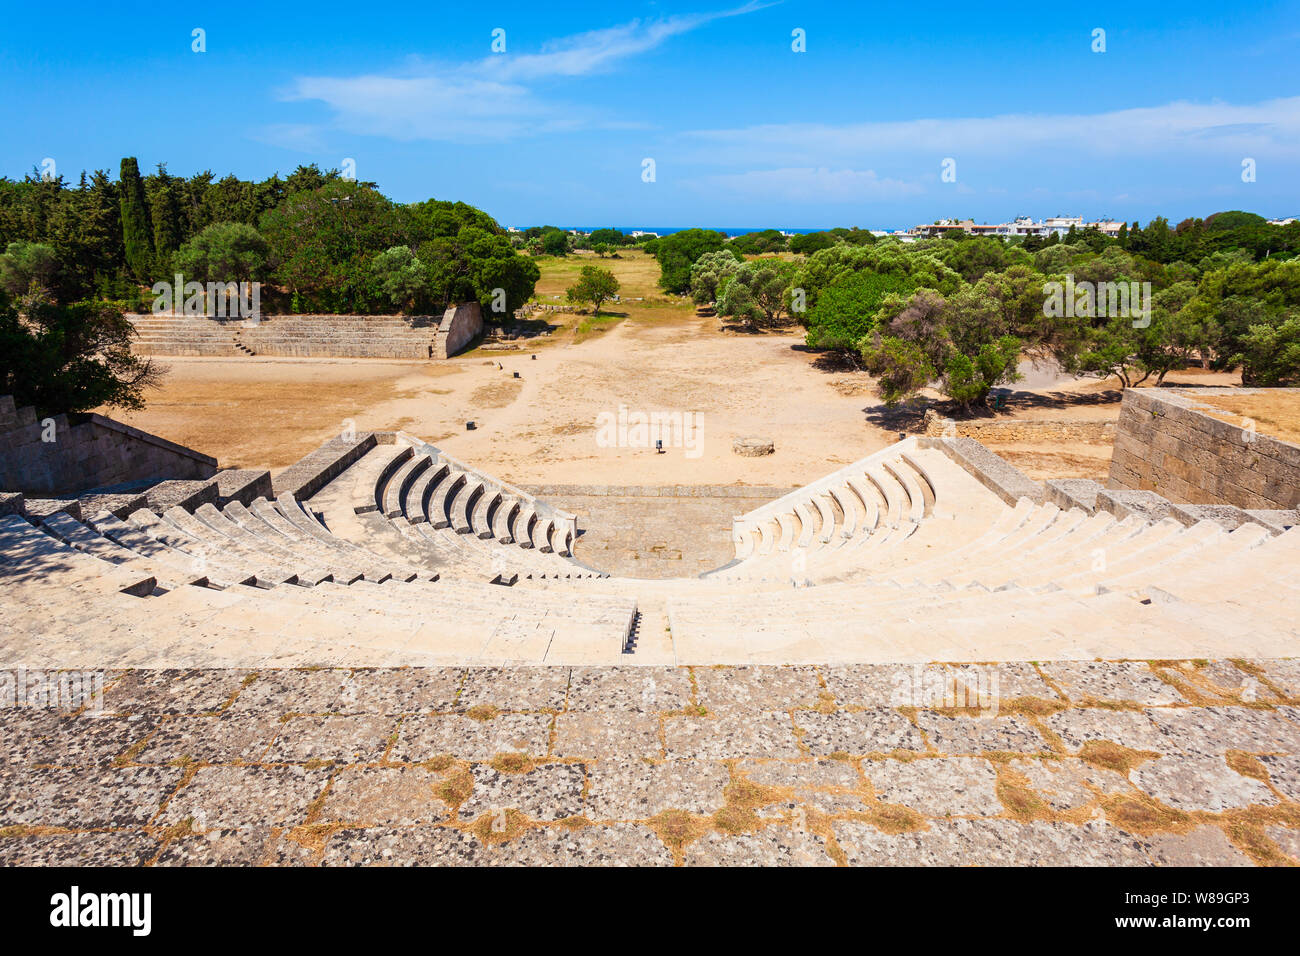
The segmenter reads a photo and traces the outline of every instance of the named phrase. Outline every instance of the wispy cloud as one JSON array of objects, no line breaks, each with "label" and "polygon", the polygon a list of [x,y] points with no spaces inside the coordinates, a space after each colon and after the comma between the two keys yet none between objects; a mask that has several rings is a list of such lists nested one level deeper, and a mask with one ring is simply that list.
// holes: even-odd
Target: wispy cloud
[{"label": "wispy cloud", "polygon": [[[693,14],[646,21],[639,20],[550,41],[537,53],[516,54],[509,52],[462,64],[417,64],[398,74],[297,77],[281,95],[283,100],[321,102],[333,112],[329,127],[349,133],[385,137],[403,141],[424,140],[461,143],[506,141],[526,136],[597,127],[628,127],[626,119],[608,117],[595,110],[563,99],[563,80],[614,69],[626,59],[654,50],[673,37],[693,31],[718,20],[752,13],[773,4],[752,0],[741,7],[718,12]],[[296,127],[293,139],[303,139],[305,132]]]},{"label": "wispy cloud", "polygon": [[683,135],[688,159],[729,165],[759,161],[777,167],[873,163],[914,157],[1017,156],[1062,151],[1059,155],[1181,154],[1187,152],[1234,152],[1242,156],[1267,150],[1275,157],[1300,157],[1300,96],[1246,104],[1175,102],[1162,105],[1088,114],[1008,114],[985,117],[939,118],[845,124],[790,123],[692,131]]},{"label": "wispy cloud", "polygon": [[748,14],[776,4],[752,0],[743,6],[725,11],[675,16],[653,21],[634,20],[626,24],[587,32],[548,42],[540,53],[494,59],[489,63],[495,73],[512,79],[530,80],[587,75],[609,69],[624,59],[653,50],[672,37],[695,30],[713,21]]}]

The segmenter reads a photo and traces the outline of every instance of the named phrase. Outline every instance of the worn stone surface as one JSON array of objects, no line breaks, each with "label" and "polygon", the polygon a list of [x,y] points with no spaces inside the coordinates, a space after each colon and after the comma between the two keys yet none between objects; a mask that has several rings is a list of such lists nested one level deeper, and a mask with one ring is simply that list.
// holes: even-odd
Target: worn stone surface
[{"label": "worn stone surface", "polygon": [[881,802],[906,805],[932,816],[996,816],[1004,809],[996,794],[996,772],[989,761],[967,757],[947,757],[906,762],[894,760],[863,762],[862,768]]},{"label": "worn stone surface", "polygon": [[304,716],[287,718],[280,726],[278,736],[265,755],[266,762],[281,763],[285,762],[302,763],[313,761],[343,762],[347,763],[376,761],[384,755],[396,730],[397,722],[395,718],[373,715],[337,715],[324,717]]},{"label": "worn stone surface", "polygon": [[993,751],[1033,752],[1046,749],[1046,744],[1041,736],[1026,719],[1018,716],[1004,717],[952,717],[925,712],[918,714],[917,721],[933,747],[943,753],[970,754]]},{"label": "worn stone surface", "polygon": [[366,823],[373,825],[407,826],[438,822],[448,818],[448,808],[438,795],[439,787],[445,780],[444,774],[419,766],[363,767],[349,768],[335,775],[320,814],[320,820],[327,822]]},{"label": "worn stone surface", "polygon": [[1099,709],[1070,709],[1054,714],[1045,721],[1050,730],[1059,735],[1066,747],[1075,752],[1090,741],[1108,741],[1136,750],[1149,750],[1159,753],[1169,746],[1169,740],[1145,713],[1129,711],[1116,711]]},{"label": "worn stone surface", "polygon": [[510,866],[669,866],[673,864],[673,855],[652,830],[642,825],[625,823],[604,825],[529,829],[516,838],[492,848],[488,859],[493,865]]},{"label": "worn stone surface", "polygon": [[272,767],[251,766],[244,767],[213,766],[199,769],[190,783],[174,796],[159,819],[168,826],[192,820],[191,829],[198,832],[252,825],[291,826],[305,822],[309,805],[323,792],[328,776],[327,771],[296,766]]},{"label": "worn stone surface", "polygon": [[654,758],[663,756],[663,745],[660,739],[660,718],[638,712],[611,711],[560,714],[556,719],[556,729],[553,753],[557,756],[573,757],[582,756],[600,759]]},{"label": "worn stone surface", "polygon": [[416,866],[473,865],[483,861],[484,845],[472,834],[449,828],[394,828],[377,827],[364,829],[345,829],[331,835],[324,849],[322,866]]},{"label": "worn stone surface", "polygon": [[1261,660],[1253,662],[1263,668],[1265,678],[1277,687],[1290,698],[1300,698],[1300,659],[1279,659],[1277,660]]},{"label": "worn stone surface", "polygon": [[890,751],[896,749],[921,751],[926,748],[920,732],[906,717],[894,710],[878,709],[858,712],[836,712],[827,714],[816,712],[798,712],[795,717],[796,725],[803,730],[802,742],[813,755],[826,756],[836,753],[859,754]]},{"label": "worn stone surface", "polygon": [[[104,712],[0,706],[0,865],[831,865],[841,858],[851,865],[1232,865],[1300,859],[1300,832],[1284,822],[1300,800],[1299,707],[1285,701],[1289,661],[1233,662],[1163,662],[1158,666],[1200,688],[1202,702],[1142,703],[1169,687],[1143,662],[1042,665],[1047,683],[1033,664],[761,668],[437,668],[133,672],[107,673]],[[1045,708],[972,716],[944,696],[961,686],[987,690],[997,675],[997,699],[1054,698],[1053,682],[1071,696]],[[1240,840],[1239,811],[1254,805],[1278,815],[1260,825],[1268,841]],[[1232,682],[1260,666],[1265,674],[1259,701],[1242,700]],[[1100,747],[1077,754],[1090,741],[1108,741],[1156,756],[1136,759]],[[1151,817],[1150,800],[1196,819]],[[1016,817],[1025,792],[1035,797],[1031,822]],[[869,821],[887,819],[904,832],[885,832]]]},{"label": "worn stone surface", "polygon": [[1262,782],[1239,774],[1230,768],[1221,757],[1162,757],[1131,772],[1130,778],[1138,788],[1176,809],[1191,811],[1196,810],[1215,812],[1254,805],[1274,805],[1278,800]]},{"label": "worn stone surface", "polygon": [[489,766],[479,765],[473,769],[474,788],[470,797],[460,808],[460,817],[467,820],[509,809],[516,810],[534,820],[555,820],[582,814],[582,796],[585,780],[585,768],[580,764],[546,764],[521,773],[503,773]]},{"label": "worn stone surface", "polygon": [[159,855],[155,865],[162,866],[254,866],[260,864],[272,840],[272,831],[268,825],[227,829],[216,829],[175,839],[169,842]]},{"label": "worn stone surface", "polygon": [[1282,852],[1300,864],[1300,830],[1279,826],[1268,826],[1265,831],[1268,836],[1278,847]]},{"label": "worn stone surface", "polygon": [[1030,789],[1036,793],[1055,811],[1069,811],[1094,802],[1103,796],[1131,791],[1132,787],[1126,778],[1116,771],[1095,767],[1081,760],[1068,758],[1061,760],[1013,760],[1008,765],[1009,770],[1024,777]]},{"label": "worn stone surface", "polygon": [[717,713],[768,711],[788,711],[795,708],[811,708],[819,704],[822,688],[816,669],[808,667],[743,666],[720,668],[697,668],[695,672],[700,704]]},{"label": "worn stone surface", "polygon": [[488,760],[500,754],[511,753],[543,754],[547,751],[552,716],[544,714],[501,714],[485,721],[457,715],[411,717],[404,720],[398,731],[398,738],[392,749],[393,758],[400,761],[419,762],[446,755],[469,760]]},{"label": "worn stone surface", "polygon": [[711,833],[686,848],[687,865],[720,866],[754,865],[765,866],[834,866],[834,862],[826,851],[824,839],[818,835],[774,824],[754,833],[735,835]]},{"label": "worn stone surface", "polygon": [[1168,739],[1162,751],[1198,755],[1224,754],[1228,749],[1259,753],[1300,753],[1300,724],[1289,720],[1279,712],[1240,707],[1196,707],[1198,708],[1153,710],[1147,711],[1153,722]]},{"label": "worn stone surface", "polygon": [[1248,866],[1252,863],[1247,856],[1231,844],[1222,830],[1211,826],[1201,826],[1186,834],[1157,833],[1150,838],[1151,856],[1156,864],[1170,866]]},{"label": "worn stone surface", "polygon": [[1153,706],[1181,702],[1185,699],[1176,689],[1159,678],[1144,662],[1069,662],[1043,663],[1042,671],[1063,689],[1072,700],[1080,702],[1088,698],[1106,702],[1128,702],[1140,705]]},{"label": "worn stone surface", "polygon": [[748,757],[799,757],[800,751],[789,716],[780,713],[733,714],[714,717],[669,717],[665,721],[666,756],[671,757],[693,757],[715,760]]},{"label": "worn stone surface", "polygon": [[216,712],[222,708],[240,691],[250,672],[238,670],[221,669],[184,671],[170,670],[141,670],[129,672],[104,691],[105,710],[123,713],[164,714],[195,714]]},{"label": "worn stone surface", "polygon": [[917,696],[924,693],[924,689],[933,686],[946,687],[954,676],[950,669],[942,666],[922,665],[883,664],[877,665],[833,666],[821,668],[828,691],[833,695],[838,705],[844,708],[881,708],[918,705]]},{"label": "worn stone surface", "polygon": [[1037,822],[1019,823],[1008,820],[959,820],[930,822],[928,830],[887,834],[866,823],[848,822],[835,823],[835,836],[850,866],[919,865],[963,866],[978,865],[1022,866],[1027,865],[1074,866],[1151,865],[1145,841],[1103,823],[1074,824]]},{"label": "worn stone surface", "polygon": [[41,836],[18,836],[0,840],[0,866],[10,867],[29,866],[142,866],[158,852],[159,842],[144,831],[124,831],[112,833],[76,833]]},{"label": "worn stone surface", "polygon": [[492,706],[509,711],[528,711],[561,710],[564,706],[569,684],[569,667],[517,667],[513,668],[469,668],[466,672],[458,704],[462,710],[478,706]]},{"label": "worn stone surface", "polygon": [[577,667],[572,669],[570,681],[569,709],[575,711],[599,711],[620,710],[656,713],[679,710],[691,704],[690,677],[684,668],[641,667],[625,668]]},{"label": "worn stone surface", "polygon": [[656,763],[637,761],[609,765],[601,764],[590,769],[587,809],[593,819],[631,820],[650,818],[666,810],[680,810],[705,814],[721,809],[725,802],[724,790],[731,776],[723,765],[689,760],[667,760]]},{"label": "worn stone surface", "polygon": [[1300,803],[1300,757],[1293,755],[1283,756],[1266,755],[1258,757],[1268,774],[1272,785],[1287,799]]},{"label": "worn stone surface", "polygon": [[141,826],[155,819],[163,801],[174,791],[182,776],[182,770],[173,768],[133,767],[49,768],[33,768],[5,780],[2,788],[6,804],[0,815],[0,827],[14,825],[76,829]]},{"label": "worn stone surface", "polygon": [[256,762],[266,753],[271,743],[285,728],[283,720],[276,716],[253,713],[217,716],[185,716],[169,718],[151,735],[134,761],[146,764],[170,764],[189,761],[215,763]]}]

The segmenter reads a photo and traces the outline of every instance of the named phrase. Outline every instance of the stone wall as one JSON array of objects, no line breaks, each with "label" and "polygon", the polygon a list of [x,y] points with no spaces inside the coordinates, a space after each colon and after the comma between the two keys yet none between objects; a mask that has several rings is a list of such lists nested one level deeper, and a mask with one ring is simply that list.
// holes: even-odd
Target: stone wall
[{"label": "stone wall", "polygon": [[1300,505],[1300,446],[1249,430],[1205,414],[1209,406],[1197,401],[1197,395],[1229,394],[1240,395],[1262,390],[1231,389],[1125,389],[1107,488],[1154,491],[1174,502],[1197,504],[1226,504],[1245,509],[1292,509]]},{"label": "stone wall", "polygon": [[447,359],[483,333],[483,321],[480,304],[476,301],[464,303],[454,304],[447,309],[439,326],[436,340],[433,346],[432,358]]},{"label": "stone wall", "polygon": [[0,490],[23,492],[30,496],[56,496],[144,480],[181,479],[209,479],[217,470],[216,459],[97,414],[57,415],[40,421],[32,408],[15,408],[12,397],[4,396],[0,398]]},{"label": "stone wall", "polygon": [[985,443],[1069,441],[1074,442],[1107,443],[1112,441],[1116,433],[1116,423],[1111,421],[1037,420],[956,420],[944,417],[931,408],[925,412],[925,435],[930,437],[969,438]]},{"label": "stone wall", "polygon": [[579,515],[578,524],[581,532],[574,549],[575,558],[586,565],[616,575],[641,578],[689,577],[720,567],[735,558],[731,530],[734,517],[789,493],[792,489],[757,486],[619,486],[597,485],[527,485],[523,490],[546,498],[552,505]]}]

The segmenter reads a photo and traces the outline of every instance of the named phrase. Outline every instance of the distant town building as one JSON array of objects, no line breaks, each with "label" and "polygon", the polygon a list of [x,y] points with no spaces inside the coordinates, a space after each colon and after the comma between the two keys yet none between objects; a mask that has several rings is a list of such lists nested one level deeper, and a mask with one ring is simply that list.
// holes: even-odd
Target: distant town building
[{"label": "distant town building", "polygon": [[1077,231],[1095,229],[1105,235],[1113,237],[1118,235],[1123,223],[1109,220],[1087,222],[1081,217],[1062,217],[1058,216],[1036,221],[1031,217],[1018,217],[1013,222],[994,223],[976,223],[971,220],[958,220],[946,219],[913,227],[908,233],[914,237],[934,237],[957,231],[972,235],[1002,238],[1057,235],[1063,237],[1073,228]]},{"label": "distant town building", "polygon": [[655,232],[645,231],[634,231],[629,234],[633,238],[647,237],[658,238],[659,234]]},{"label": "distant town building", "polygon": [[1297,222],[1297,217],[1289,217],[1282,219],[1272,219],[1268,220],[1268,225],[1279,226],[1285,226]]}]

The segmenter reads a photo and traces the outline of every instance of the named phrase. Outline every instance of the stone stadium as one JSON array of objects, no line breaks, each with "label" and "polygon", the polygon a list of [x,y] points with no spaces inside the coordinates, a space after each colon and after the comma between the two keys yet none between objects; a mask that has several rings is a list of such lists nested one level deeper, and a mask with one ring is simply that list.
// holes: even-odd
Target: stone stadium
[{"label": "stone stadium", "polygon": [[[1126,389],[1107,480],[1033,480],[976,439],[929,428],[733,517],[729,560],[692,577],[640,578],[588,556],[586,519],[401,430],[341,434],[283,470],[221,469],[214,458],[97,414],[45,419],[0,397],[0,622],[5,654],[0,859],[7,864],[795,864],[1300,864],[1300,446],[1226,421],[1201,399],[1237,389]],[[254,349],[219,332],[206,349]]]}]

